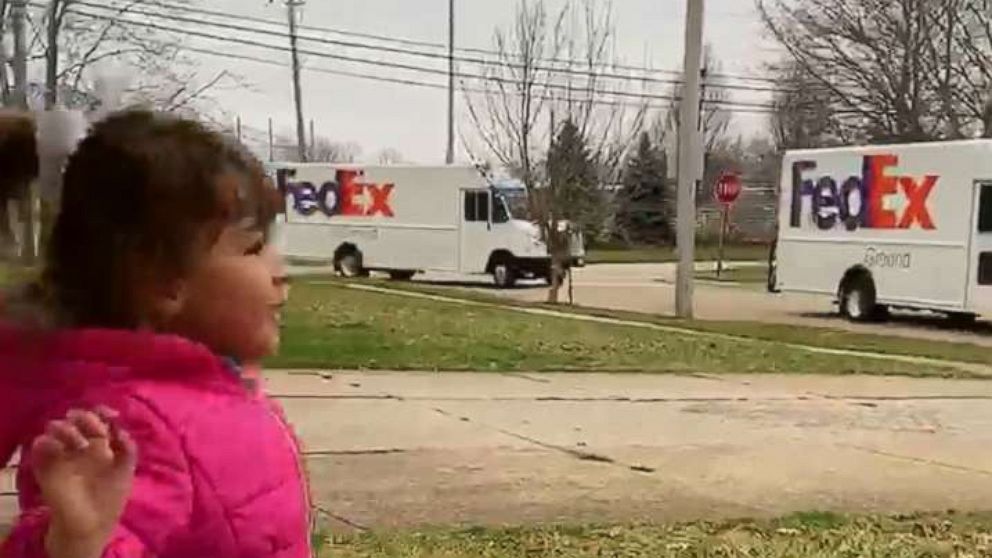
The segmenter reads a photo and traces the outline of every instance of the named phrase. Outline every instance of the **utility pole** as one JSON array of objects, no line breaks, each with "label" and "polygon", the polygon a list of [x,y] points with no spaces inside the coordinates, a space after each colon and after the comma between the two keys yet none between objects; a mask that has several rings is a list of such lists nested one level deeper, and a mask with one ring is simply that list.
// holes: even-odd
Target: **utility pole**
[{"label": "utility pole", "polygon": [[274,141],[273,122],[271,116],[268,120],[268,156],[269,162],[274,162]]},{"label": "utility pole", "polygon": [[699,135],[698,124],[700,117],[702,51],[703,47],[704,0],[686,0],[687,6],[685,36],[683,79],[684,83],[680,105],[679,150],[677,212],[677,242],[679,257],[676,286],[676,312],[679,318],[691,319],[694,313],[693,294],[695,267],[695,193],[697,186],[702,147]]},{"label": "utility pole", "polygon": [[[10,11],[12,31],[14,36],[14,50],[13,67],[14,87],[13,98],[14,106],[21,110],[26,112],[28,108],[27,55],[27,13],[26,0],[12,0]],[[27,265],[33,265],[36,260],[34,214],[34,199],[32,183],[24,186],[19,207],[19,217],[22,229],[21,254],[22,262]]]},{"label": "utility pole", "polygon": [[298,48],[297,19],[297,8],[303,5],[303,0],[286,0],[287,7],[291,50],[295,105],[296,111],[298,154],[300,162],[308,162],[306,134],[303,113],[299,55]]},{"label": "utility pole", "polygon": [[449,77],[448,106],[448,119],[446,163],[451,166],[454,162],[455,155],[454,122],[455,84],[455,59],[454,55],[455,41],[455,8],[454,4],[455,0],[449,0],[449,43],[448,47]]},{"label": "utility pole", "polygon": [[309,123],[309,139],[308,156],[308,160],[313,160],[315,153],[315,129],[314,120],[310,118]]}]

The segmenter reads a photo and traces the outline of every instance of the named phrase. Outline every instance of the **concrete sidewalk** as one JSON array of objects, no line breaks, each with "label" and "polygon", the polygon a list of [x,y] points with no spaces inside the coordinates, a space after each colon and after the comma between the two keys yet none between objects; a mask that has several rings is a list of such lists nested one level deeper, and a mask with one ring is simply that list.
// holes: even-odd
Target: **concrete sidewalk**
[{"label": "concrete sidewalk", "polygon": [[992,508],[992,382],[848,377],[769,376],[709,377],[580,374],[503,374],[339,373],[272,373],[269,389],[284,402],[305,443],[314,492],[323,510],[341,528],[380,528],[459,523],[586,522],[657,521],[776,515],[793,511],[825,509],[856,512],[904,512],[918,510],[982,510]]},{"label": "concrete sidewalk", "polygon": [[793,511],[826,509],[857,512],[903,512],[913,510],[976,510],[992,508],[992,383],[894,378],[752,377],[692,377],[631,375],[359,374],[273,376],[272,387],[284,400],[308,447],[316,491],[327,510],[348,523],[365,527],[390,527],[445,523],[515,523],[537,521],[647,521],[777,515]]}]

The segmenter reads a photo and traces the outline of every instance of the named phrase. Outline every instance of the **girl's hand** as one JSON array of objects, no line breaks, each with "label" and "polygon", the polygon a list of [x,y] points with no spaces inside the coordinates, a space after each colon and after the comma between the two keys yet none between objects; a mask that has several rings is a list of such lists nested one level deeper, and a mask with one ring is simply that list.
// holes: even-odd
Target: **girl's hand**
[{"label": "girl's hand", "polygon": [[136,465],[136,446],[128,434],[114,426],[116,412],[102,407],[94,411],[72,410],[63,419],[50,422],[45,433],[36,440],[31,451],[34,469],[44,500],[51,512],[51,521],[46,539],[46,548],[51,558],[99,558],[109,540],[129,498]]}]

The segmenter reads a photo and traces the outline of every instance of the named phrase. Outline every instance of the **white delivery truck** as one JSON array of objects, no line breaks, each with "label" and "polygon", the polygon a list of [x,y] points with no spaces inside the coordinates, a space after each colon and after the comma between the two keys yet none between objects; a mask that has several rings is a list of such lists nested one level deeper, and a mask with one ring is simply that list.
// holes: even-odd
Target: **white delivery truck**
[{"label": "white delivery truck", "polygon": [[[550,256],[536,225],[529,220],[527,193],[518,181],[491,182],[477,169],[470,166],[425,167],[421,166],[371,166],[292,163],[268,166],[286,202],[286,212],[277,222],[279,243],[287,257],[332,259],[336,270],[346,276],[357,276],[372,271],[386,272],[395,279],[408,279],[422,270],[492,275],[497,286],[507,289],[520,277],[550,277]],[[572,264],[580,264],[585,253],[580,234],[572,235]]]},{"label": "white delivery truck", "polygon": [[954,142],[862,147],[788,152],[784,159],[780,203],[776,279],[779,290],[833,295],[842,314],[853,320],[868,320],[885,316],[889,307],[936,311],[954,318],[969,320],[979,315],[992,315],[992,140]]}]

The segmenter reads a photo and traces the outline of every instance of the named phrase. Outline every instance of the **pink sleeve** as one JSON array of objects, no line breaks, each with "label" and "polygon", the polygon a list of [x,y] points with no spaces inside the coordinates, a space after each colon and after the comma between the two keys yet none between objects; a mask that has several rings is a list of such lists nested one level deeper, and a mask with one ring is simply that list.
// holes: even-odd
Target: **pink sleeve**
[{"label": "pink sleeve", "polygon": [[[138,465],[131,495],[122,518],[103,555],[104,558],[151,558],[159,556],[188,531],[192,512],[192,480],[177,428],[151,405],[138,397],[124,397],[114,401],[101,401],[122,413],[120,423],[134,438],[138,447]],[[44,540],[49,518],[48,511],[42,507],[23,512],[0,551],[0,558],[45,558]],[[30,455],[24,461],[30,468]]]}]

